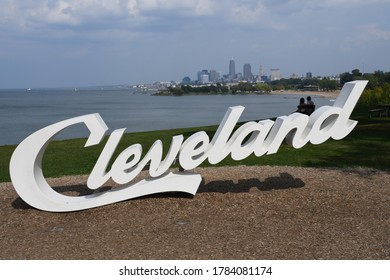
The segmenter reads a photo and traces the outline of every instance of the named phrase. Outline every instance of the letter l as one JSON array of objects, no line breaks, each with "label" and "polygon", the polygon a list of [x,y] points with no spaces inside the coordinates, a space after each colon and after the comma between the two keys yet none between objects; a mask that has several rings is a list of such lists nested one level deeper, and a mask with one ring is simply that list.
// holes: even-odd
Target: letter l
[{"label": "letter l", "polygon": [[87,183],[88,188],[93,189],[97,189],[103,185],[111,176],[111,172],[106,172],[109,162],[119,143],[123,135],[126,128],[118,129],[112,132],[92,171],[88,178]]}]

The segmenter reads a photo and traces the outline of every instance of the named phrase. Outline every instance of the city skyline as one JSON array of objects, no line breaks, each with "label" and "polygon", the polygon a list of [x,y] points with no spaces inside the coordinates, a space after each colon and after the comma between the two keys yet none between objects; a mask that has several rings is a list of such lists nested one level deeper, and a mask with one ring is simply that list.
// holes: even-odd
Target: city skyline
[{"label": "city skyline", "polygon": [[[242,67],[242,72],[237,70],[235,61],[233,56],[229,61],[227,72],[215,70],[216,69],[204,69],[197,72],[197,79],[193,79],[189,76],[185,76],[182,80],[183,84],[193,83],[204,84],[220,82],[238,82],[242,81],[251,82],[266,82],[279,80],[283,78],[300,78],[304,77],[309,78],[313,77],[312,71],[308,71],[300,75],[293,73],[287,77],[288,76],[282,76],[281,69],[277,68],[269,68],[269,75],[266,75],[267,73],[261,63],[258,68],[254,67],[253,69],[259,69],[258,70],[257,74],[255,70],[252,71],[252,67],[251,63],[244,63]],[[327,76],[328,77],[334,77],[342,73],[338,73],[337,75]]]},{"label": "city skyline", "polygon": [[225,1],[207,0],[122,0],[114,1],[92,0],[79,1],[73,0],[0,0],[1,7],[0,16],[0,88],[57,87],[77,87],[93,85],[149,83],[155,81],[180,81],[187,75],[194,79],[197,71],[203,69],[214,69],[227,74],[229,59],[234,56],[236,72],[243,72],[243,64],[251,64],[252,73],[260,73],[259,64],[263,65],[263,71],[269,73],[270,69],[280,69],[283,77],[289,77],[293,74],[300,76],[309,71],[319,76],[331,76],[359,68],[363,72],[390,71],[390,58],[387,54],[390,47],[390,24],[387,13],[390,9],[390,0],[326,0],[322,1],[294,0],[273,1],[269,0],[229,0]]}]

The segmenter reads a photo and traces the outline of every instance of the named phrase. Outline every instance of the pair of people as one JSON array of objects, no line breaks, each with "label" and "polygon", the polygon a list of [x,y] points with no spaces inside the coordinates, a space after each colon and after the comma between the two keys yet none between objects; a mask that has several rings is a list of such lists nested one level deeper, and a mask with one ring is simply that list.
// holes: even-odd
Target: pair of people
[{"label": "pair of people", "polygon": [[298,108],[296,112],[302,113],[307,115],[311,115],[314,112],[315,108],[314,102],[312,101],[310,96],[309,95],[306,99],[307,102],[305,104],[305,100],[304,98],[300,98],[300,101],[298,106],[297,106]]}]

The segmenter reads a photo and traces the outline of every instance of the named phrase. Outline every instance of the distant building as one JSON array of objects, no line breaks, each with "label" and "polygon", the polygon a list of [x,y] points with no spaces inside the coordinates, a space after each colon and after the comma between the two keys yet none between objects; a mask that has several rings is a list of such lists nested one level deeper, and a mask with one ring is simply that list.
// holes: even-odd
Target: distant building
[{"label": "distant building", "polygon": [[269,80],[269,77],[265,75],[264,75],[260,77],[261,81],[266,82],[270,81]]},{"label": "distant building", "polygon": [[210,70],[209,77],[210,82],[217,82],[221,80],[221,76],[220,72],[219,72],[215,70]]},{"label": "distant building", "polygon": [[292,80],[293,79],[299,79],[299,75],[294,73],[291,75]]},{"label": "distant building", "polygon": [[187,76],[182,79],[182,84],[191,84],[191,79]]},{"label": "distant building", "polygon": [[280,69],[271,69],[271,75],[270,80],[273,81],[280,80],[281,78]]},{"label": "distant building", "polygon": [[203,74],[202,76],[201,74],[198,80],[198,83],[201,84],[208,84],[210,82],[209,77],[209,75]]},{"label": "distant building", "polygon": [[262,65],[260,63],[259,70],[259,77],[262,78],[260,77],[264,76],[264,70]]},{"label": "distant building", "polygon": [[312,72],[307,72],[306,74],[306,78],[312,78]]},{"label": "distant building", "polygon": [[315,85],[306,85],[305,87],[304,85],[303,91],[319,91],[319,86]]},{"label": "distant building", "polygon": [[251,65],[249,64],[244,64],[243,69],[243,79],[246,81],[252,81],[253,79],[253,75],[251,69]]},{"label": "distant building", "polygon": [[198,84],[204,84],[209,83],[210,79],[209,73],[208,70],[201,70],[203,71],[199,71],[197,76],[198,78]]},{"label": "distant building", "polygon": [[233,58],[231,58],[229,64],[229,77],[230,79],[234,79],[236,75],[235,68],[235,62]]}]

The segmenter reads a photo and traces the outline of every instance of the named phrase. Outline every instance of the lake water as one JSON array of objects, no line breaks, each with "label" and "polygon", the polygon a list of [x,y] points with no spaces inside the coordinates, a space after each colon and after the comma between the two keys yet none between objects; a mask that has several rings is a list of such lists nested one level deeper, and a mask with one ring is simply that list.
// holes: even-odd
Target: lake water
[{"label": "lake water", "polygon": [[[134,132],[180,128],[219,124],[228,108],[232,106],[243,105],[245,109],[240,121],[256,120],[291,114],[295,110],[301,96],[305,98],[306,94],[298,95],[271,94],[263,95],[235,95],[223,96],[219,95],[174,97],[170,96],[152,96],[148,94],[134,94],[128,90],[80,90],[76,92],[72,90],[49,90],[0,90],[0,145],[17,144],[29,135],[41,128],[59,121],[74,117],[92,113],[99,113],[109,128],[109,132],[119,128],[127,128],[126,132]],[[60,132],[57,138],[64,139],[88,136],[88,132],[84,126],[78,125]],[[317,107],[325,105],[333,105],[332,101],[328,98],[317,96],[311,96]]]}]

